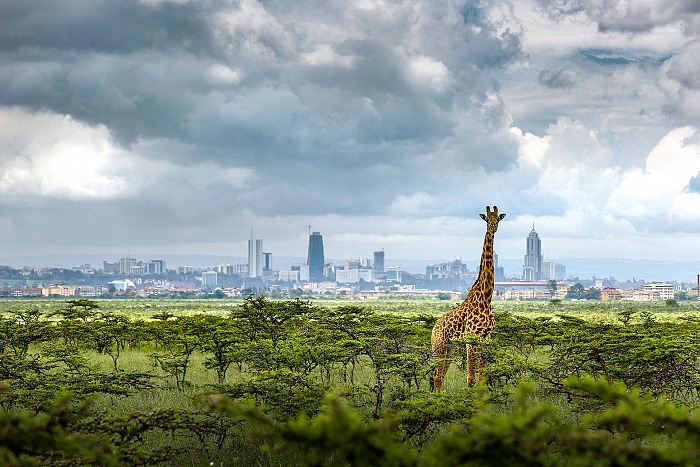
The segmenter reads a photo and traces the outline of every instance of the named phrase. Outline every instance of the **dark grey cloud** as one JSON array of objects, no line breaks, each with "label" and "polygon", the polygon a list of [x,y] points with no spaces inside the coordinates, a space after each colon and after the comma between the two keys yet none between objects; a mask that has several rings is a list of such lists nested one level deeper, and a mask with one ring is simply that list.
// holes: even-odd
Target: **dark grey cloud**
[{"label": "dark grey cloud", "polygon": [[669,101],[665,108],[668,114],[678,121],[687,124],[696,125],[700,116],[700,62],[697,57],[700,52],[700,39],[696,39],[686,45],[682,52],[675,55],[665,63],[659,81],[660,85],[667,93]]},{"label": "dark grey cloud", "polygon": [[572,87],[576,84],[575,75],[573,71],[566,69],[560,69],[556,70],[542,70],[539,75],[539,83],[544,86],[553,89],[567,89]]},{"label": "dark grey cloud", "polygon": [[594,1],[580,0],[538,0],[540,7],[553,18],[558,19],[567,16],[583,13],[598,24],[600,32],[612,32],[610,31],[637,33],[646,33],[656,28],[678,23],[684,25],[687,34],[691,35],[697,32],[700,25],[696,16],[700,11],[700,3],[696,0],[657,0],[649,2],[643,2],[612,0],[598,0]]},{"label": "dark grey cloud", "polygon": [[[441,192],[461,185],[461,179],[476,170],[499,171],[515,163],[518,149],[499,135],[510,123],[496,77],[499,71],[523,57],[521,50],[522,33],[494,21],[487,4],[469,1],[449,7],[428,2],[408,2],[383,5],[391,11],[364,11],[349,3],[222,1],[145,4],[134,0],[121,2],[74,0],[60,3],[39,0],[4,2],[0,7],[0,105],[67,115],[91,126],[106,126],[116,143],[154,161],[165,161],[183,169],[208,162],[215,168],[247,169],[258,178],[246,187],[224,186],[220,192],[180,180],[147,189],[147,201],[138,204],[130,198],[113,200],[102,207],[113,214],[128,212],[133,221],[145,227],[158,223],[172,230],[174,223],[211,225],[217,217],[210,213],[237,206],[252,206],[259,215],[382,214],[396,197],[427,189]],[[330,60],[313,60],[318,49],[333,55]],[[145,148],[150,140],[170,142]],[[454,15],[446,14],[445,8],[454,8]]]},{"label": "dark grey cloud", "polygon": [[[350,236],[383,235],[401,244],[422,246],[430,235],[461,245],[464,229],[486,205],[498,204],[515,225],[528,215],[551,216],[550,224],[577,237],[593,219],[602,220],[602,209],[621,172],[644,166],[644,158],[671,126],[697,115],[697,54],[684,40],[670,58],[648,52],[630,22],[642,32],[653,24],[691,26],[695,19],[680,20],[678,7],[670,16],[652,6],[646,23],[635,9],[624,16],[605,0],[541,2],[551,16],[575,15],[583,44],[607,44],[577,55],[571,42],[551,44],[540,18],[513,2],[404,0],[375,2],[254,0],[144,1],[71,0],[61,1],[3,1],[0,7],[0,237],[2,248],[67,247],[224,244],[248,237],[252,226],[265,237],[285,241],[297,231],[304,251],[304,222]],[[593,21],[610,31],[625,31],[625,35],[591,33]],[[624,167],[617,167],[616,150],[630,155]],[[552,37],[568,36],[561,23],[553,25]],[[663,92],[667,92],[668,114],[661,114]],[[531,45],[532,60],[522,52],[523,43]],[[646,143],[641,145],[633,135],[645,133]],[[527,128],[527,119],[539,122],[536,130]]]},{"label": "dark grey cloud", "polygon": [[32,48],[85,51],[122,54],[155,49],[181,49],[193,53],[216,53],[216,49],[212,47],[211,31],[207,21],[208,10],[205,2],[190,2],[182,4],[164,2],[157,5],[148,5],[136,0],[113,1],[105,0],[86,1],[82,0],[68,0],[57,2],[46,0],[5,0],[0,5],[0,50],[12,50]]}]

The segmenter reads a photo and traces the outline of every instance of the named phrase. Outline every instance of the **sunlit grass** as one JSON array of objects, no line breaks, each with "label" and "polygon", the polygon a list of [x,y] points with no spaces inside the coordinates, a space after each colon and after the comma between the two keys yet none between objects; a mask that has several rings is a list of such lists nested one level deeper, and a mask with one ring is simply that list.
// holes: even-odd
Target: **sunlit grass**
[{"label": "sunlit grass", "polygon": [[[605,302],[595,301],[572,301],[566,300],[556,303],[548,301],[510,301],[494,300],[492,306],[493,312],[508,312],[512,314],[532,317],[537,316],[553,316],[557,314],[572,314],[585,319],[594,319],[606,322],[617,322],[617,317],[620,312],[630,310],[653,313],[656,319],[671,322],[689,316],[700,316],[700,301],[678,301],[678,307],[669,307],[663,300],[646,302],[618,301]],[[99,311],[121,314],[134,319],[152,320],[155,315],[166,313],[176,316],[189,316],[199,314],[208,314],[224,316],[242,305],[242,300],[193,299],[189,300],[161,299],[106,299],[98,298]],[[361,300],[312,300],[311,305],[331,309],[348,306],[356,306],[380,313],[403,314],[425,314],[439,316],[459,304],[459,301],[430,298],[419,299]],[[0,299],[0,315],[6,312],[36,309],[48,314],[66,307],[66,299]]]}]

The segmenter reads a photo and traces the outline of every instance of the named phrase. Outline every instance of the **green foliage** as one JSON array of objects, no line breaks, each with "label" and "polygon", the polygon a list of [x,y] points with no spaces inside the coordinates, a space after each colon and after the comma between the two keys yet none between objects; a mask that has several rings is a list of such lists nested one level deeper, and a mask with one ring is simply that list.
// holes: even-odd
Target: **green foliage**
[{"label": "green foliage", "polygon": [[579,283],[574,284],[574,285],[569,287],[567,293],[567,298],[578,299],[579,299],[583,298],[585,291],[585,289],[583,285]]},{"label": "green foliage", "polygon": [[[497,324],[489,339],[478,344],[487,363],[485,384],[467,390],[464,369],[455,363],[443,394],[428,393],[428,379],[434,367],[429,338],[436,319],[453,304],[435,300],[417,302],[413,308],[393,299],[373,302],[372,309],[345,303],[330,307],[299,300],[277,301],[252,296],[226,306],[225,300],[187,302],[188,313],[175,301],[170,309],[150,302],[129,302],[129,313],[118,312],[114,301],[71,300],[59,306],[32,302],[0,315],[0,405],[4,419],[0,434],[0,464],[64,464],[195,465],[215,463],[250,465],[640,465],[692,465],[698,463],[698,422],[694,414],[700,400],[700,319],[685,301],[672,311],[664,304],[636,304],[634,309],[600,302],[494,303]],[[34,427],[38,441],[25,449],[12,444],[24,426]],[[456,341],[458,363],[469,339]],[[195,401],[208,400],[213,411]],[[51,437],[61,435],[67,444]]]},{"label": "green foliage", "polygon": [[437,416],[447,407],[447,416],[457,414],[459,420],[447,434],[439,434],[428,449],[417,449],[396,436],[392,419],[367,423],[361,415],[336,398],[327,399],[322,413],[310,419],[304,415],[281,424],[272,419],[255,407],[232,404],[229,400],[217,397],[209,399],[212,406],[234,418],[243,417],[255,426],[258,436],[266,441],[263,448],[284,455],[290,463],[301,465],[369,465],[460,466],[545,465],[549,466],[580,465],[623,466],[652,465],[692,465],[700,461],[700,417],[667,403],[648,400],[620,385],[613,386],[591,379],[568,379],[566,389],[581,391],[608,405],[602,410],[587,414],[581,424],[572,424],[551,404],[533,402],[533,388],[526,385],[519,388],[515,398],[513,411],[503,414],[494,413],[484,406],[478,410],[459,410],[441,395],[436,396],[439,403],[423,408],[422,413]]},{"label": "green foliage", "polygon": [[[85,414],[87,405],[74,406],[69,402],[71,398],[67,395],[58,395],[56,401],[51,401],[46,413],[36,414],[26,411],[12,411],[0,410],[0,464],[6,466],[45,465],[50,459],[54,464],[64,460],[79,459],[81,463],[93,463],[99,465],[118,465],[116,458],[109,453],[108,446],[100,442],[97,436],[71,432],[70,426],[75,419]],[[4,392],[8,387],[0,388]]]}]

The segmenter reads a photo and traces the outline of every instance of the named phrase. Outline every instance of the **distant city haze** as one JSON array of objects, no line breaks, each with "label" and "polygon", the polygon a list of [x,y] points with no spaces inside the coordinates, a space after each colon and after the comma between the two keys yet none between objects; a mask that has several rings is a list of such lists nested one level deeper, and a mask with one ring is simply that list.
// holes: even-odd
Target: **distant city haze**
[{"label": "distant city haze", "polygon": [[[700,271],[700,261],[690,262],[642,260],[607,259],[559,258],[555,260],[567,266],[567,275],[584,279],[613,277],[620,281],[635,280],[660,280],[696,282],[697,275]],[[125,255],[106,254],[104,255],[56,255],[0,257],[0,264],[19,269],[25,266],[38,267],[76,267],[83,264],[89,264],[99,268],[103,261],[115,262]],[[156,253],[134,253],[130,255],[143,259],[159,258],[165,260],[169,270],[184,265],[205,269],[224,263],[247,263],[247,257],[241,256],[205,255],[179,255]],[[415,274],[425,273],[425,266],[451,260],[456,258],[442,258],[419,260],[395,259],[388,257],[385,261],[386,266],[400,266],[402,270]],[[273,269],[281,270],[306,263],[306,256],[281,256],[273,255]],[[499,265],[504,267],[505,274],[509,276],[522,274],[523,259],[505,259],[499,257]],[[479,262],[478,258],[462,259],[470,270],[477,270]],[[341,265],[346,258],[326,258],[326,262]]]}]

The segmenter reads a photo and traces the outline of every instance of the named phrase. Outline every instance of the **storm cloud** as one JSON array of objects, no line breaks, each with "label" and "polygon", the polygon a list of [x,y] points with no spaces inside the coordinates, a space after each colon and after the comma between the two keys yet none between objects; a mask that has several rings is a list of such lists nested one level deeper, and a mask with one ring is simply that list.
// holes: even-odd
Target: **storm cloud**
[{"label": "storm cloud", "polygon": [[[26,0],[0,3],[0,224],[4,249],[30,254],[62,247],[71,251],[133,248],[236,254],[252,227],[283,255],[304,251],[302,225],[310,223],[336,241],[337,255],[368,255],[355,249],[392,247],[397,257],[414,254],[414,244],[434,244],[434,257],[458,256],[481,229],[477,214],[495,203],[510,214],[513,242],[504,241],[505,256],[519,257],[521,231],[536,217],[562,240],[585,221],[601,223],[601,237],[620,230],[655,231],[654,211],[622,221],[608,217],[622,211],[615,197],[631,202],[630,175],[644,168],[656,147],[680,128],[691,128],[700,113],[696,35],[699,15],[696,2],[669,2],[665,9],[656,6],[620,8],[620,2],[456,2],[404,1],[387,2],[175,1],[52,1]],[[687,139],[672,148],[692,157],[696,147]],[[694,186],[689,177],[677,191]],[[690,222],[684,228],[688,233],[700,225]]]}]

